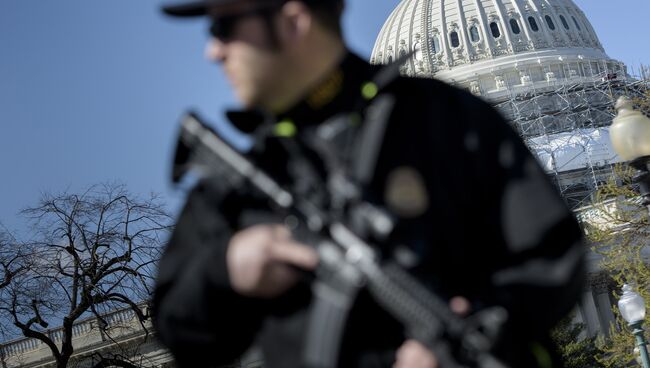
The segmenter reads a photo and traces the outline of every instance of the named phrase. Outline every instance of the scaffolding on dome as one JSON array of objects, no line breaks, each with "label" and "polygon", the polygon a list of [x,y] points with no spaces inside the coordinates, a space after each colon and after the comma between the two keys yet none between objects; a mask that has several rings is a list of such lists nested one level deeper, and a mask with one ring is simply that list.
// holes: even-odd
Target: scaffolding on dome
[{"label": "scaffolding on dome", "polygon": [[650,88],[650,81],[645,75],[641,78],[635,78],[628,75],[621,78],[617,74],[605,70],[587,77],[569,78],[546,84],[542,87],[536,87],[534,83],[525,92],[506,86],[510,93],[509,99],[493,104],[511,123],[551,177],[571,208],[575,209],[588,205],[591,201],[593,193],[613,175],[613,165],[619,161],[611,147],[608,128],[616,114],[614,107],[617,98],[624,95],[632,98],[647,99]]}]

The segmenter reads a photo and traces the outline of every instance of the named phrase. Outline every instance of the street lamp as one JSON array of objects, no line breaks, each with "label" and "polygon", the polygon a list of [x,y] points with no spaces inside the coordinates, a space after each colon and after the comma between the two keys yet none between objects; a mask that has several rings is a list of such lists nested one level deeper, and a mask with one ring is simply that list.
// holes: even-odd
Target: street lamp
[{"label": "street lamp", "polygon": [[631,100],[623,96],[618,99],[616,106],[618,113],[610,128],[610,137],[614,149],[621,159],[628,161],[630,165],[638,170],[633,179],[634,183],[639,184],[644,206],[650,211],[650,119],[638,111],[634,110]]},{"label": "street lamp", "polygon": [[644,332],[642,326],[645,316],[646,309],[644,300],[640,295],[633,291],[629,285],[625,284],[623,287],[623,294],[618,302],[619,309],[623,318],[629,325],[636,338],[637,344],[641,354],[642,363],[644,368],[650,368],[650,357],[648,356],[647,343],[644,336]]}]

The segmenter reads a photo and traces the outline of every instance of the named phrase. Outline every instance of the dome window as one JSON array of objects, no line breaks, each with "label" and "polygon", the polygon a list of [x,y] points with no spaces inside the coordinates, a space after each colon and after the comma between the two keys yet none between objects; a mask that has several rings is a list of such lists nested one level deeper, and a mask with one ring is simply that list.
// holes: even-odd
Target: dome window
[{"label": "dome window", "polygon": [[555,26],[553,21],[550,16],[546,15],[545,18],[546,22],[548,26],[551,30],[555,30]]},{"label": "dome window", "polygon": [[495,22],[491,22],[490,25],[491,32],[494,38],[499,38],[501,35],[498,24]]},{"label": "dome window", "polygon": [[579,31],[581,30],[581,28],[575,17],[572,16],[572,18],[574,22],[574,23]]},{"label": "dome window", "polygon": [[564,28],[567,30],[570,30],[569,25],[566,20],[564,16],[562,15],[559,16]]},{"label": "dome window", "polygon": [[529,18],[528,16],[528,21],[532,30],[535,32],[538,32],[539,30],[539,28],[536,21],[534,17],[530,16]]},{"label": "dome window", "polygon": [[510,19],[510,25],[513,33],[516,34],[516,35],[521,33],[521,30],[517,21],[518,20],[512,19]]},{"label": "dome window", "polygon": [[453,48],[459,47],[460,45],[459,37],[457,32],[455,31],[454,31],[450,33],[450,41]]},{"label": "dome window", "polygon": [[440,52],[441,51],[438,37],[439,36],[435,35],[433,36],[432,36],[430,45],[432,54],[436,54]]},{"label": "dome window", "polygon": [[478,30],[476,26],[472,26],[470,29],[470,37],[472,42],[479,42],[480,40],[480,36]]}]

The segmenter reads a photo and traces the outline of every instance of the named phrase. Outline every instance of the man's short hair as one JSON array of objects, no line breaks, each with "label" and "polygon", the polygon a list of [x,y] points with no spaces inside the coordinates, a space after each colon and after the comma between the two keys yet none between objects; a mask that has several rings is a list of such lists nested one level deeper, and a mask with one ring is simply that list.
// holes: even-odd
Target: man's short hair
[{"label": "man's short hair", "polygon": [[332,32],[339,37],[342,37],[341,17],[344,5],[343,4],[343,0],[301,0],[310,8],[314,16],[323,27],[329,31]]}]

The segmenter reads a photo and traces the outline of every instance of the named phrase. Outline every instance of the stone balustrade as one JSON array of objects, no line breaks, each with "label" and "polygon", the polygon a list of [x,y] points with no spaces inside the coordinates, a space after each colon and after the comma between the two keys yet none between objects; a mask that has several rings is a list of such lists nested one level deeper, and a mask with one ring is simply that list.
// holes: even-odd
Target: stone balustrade
[{"label": "stone balustrade", "polygon": [[[145,357],[148,363],[142,366],[167,366],[172,357],[153,339],[150,321],[146,321],[143,325],[138,319],[135,312],[129,308],[108,313],[102,316],[103,321],[93,316],[76,322],[72,329],[72,339],[75,352],[73,359],[82,361],[96,353],[108,354],[120,344],[120,349],[125,348],[140,360]],[[32,338],[21,338],[0,344],[0,367],[5,368],[55,367],[53,355],[49,347],[40,340]],[[63,337],[63,327],[42,331],[51,338],[54,343],[60,347]],[[100,326],[105,323],[107,327],[101,330]],[[139,306],[146,312],[146,305]],[[85,366],[89,364],[82,364],[76,366]],[[125,353],[120,351],[121,356]]]}]

